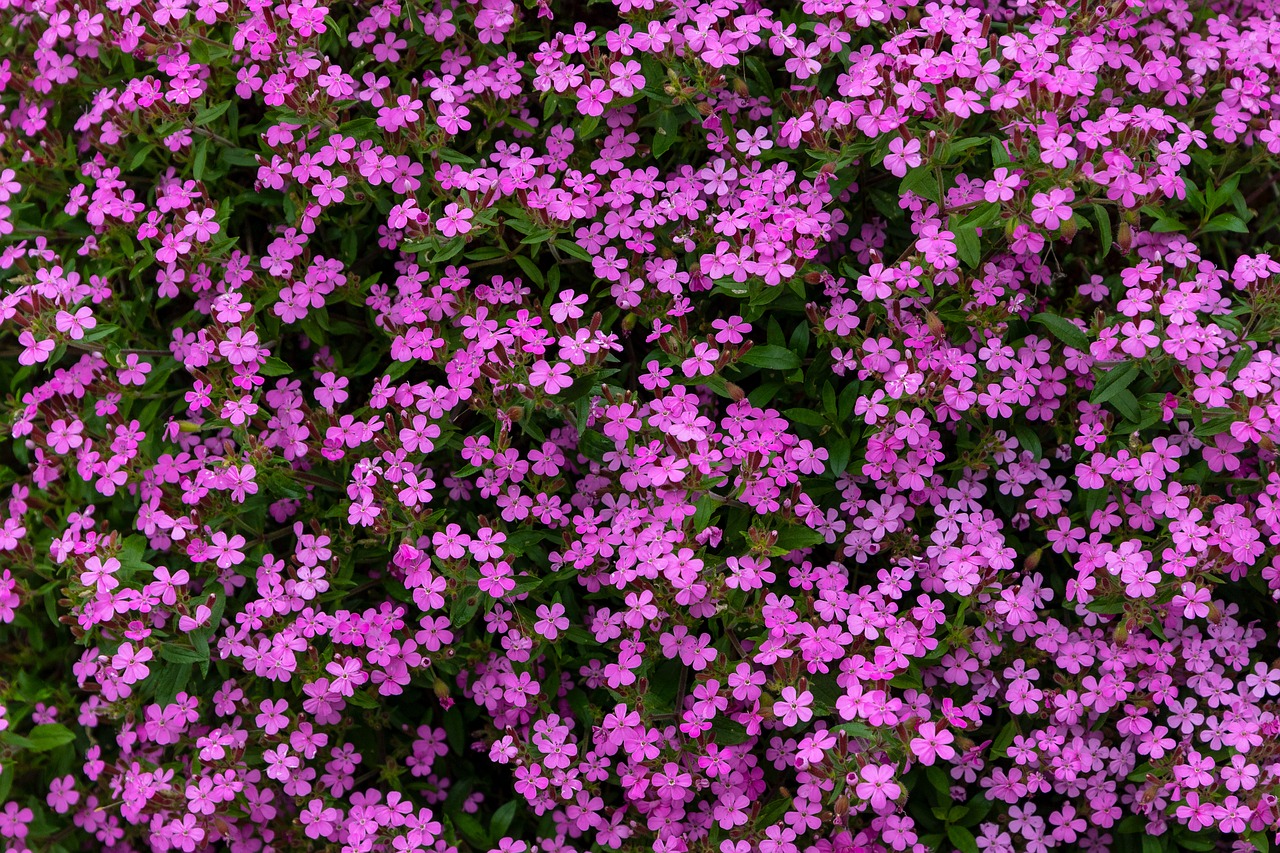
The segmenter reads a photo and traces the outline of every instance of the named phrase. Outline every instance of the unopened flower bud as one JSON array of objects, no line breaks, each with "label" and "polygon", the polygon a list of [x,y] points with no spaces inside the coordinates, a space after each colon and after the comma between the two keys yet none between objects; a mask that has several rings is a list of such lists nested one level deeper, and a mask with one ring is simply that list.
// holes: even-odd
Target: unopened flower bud
[{"label": "unopened flower bud", "polygon": [[935,337],[942,338],[946,338],[946,329],[942,320],[933,311],[926,311],[926,322],[931,332]]},{"label": "unopened flower bud", "polygon": [[1127,222],[1122,221],[1119,226],[1117,236],[1117,243],[1122,251],[1126,253],[1130,250],[1133,240],[1133,230],[1131,225]]}]

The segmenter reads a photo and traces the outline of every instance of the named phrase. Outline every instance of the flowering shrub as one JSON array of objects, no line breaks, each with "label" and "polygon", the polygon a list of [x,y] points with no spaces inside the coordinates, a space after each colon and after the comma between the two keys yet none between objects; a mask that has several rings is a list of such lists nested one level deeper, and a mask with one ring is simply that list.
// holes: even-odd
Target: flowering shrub
[{"label": "flowering shrub", "polygon": [[1280,822],[1280,610],[1280,258],[1267,253],[1280,219],[1280,20],[1271,0],[919,3],[914,0],[728,0],[267,2],[263,0],[0,0],[0,211],[5,449],[0,548],[0,834],[8,850],[711,851],[723,853],[1267,850]]}]

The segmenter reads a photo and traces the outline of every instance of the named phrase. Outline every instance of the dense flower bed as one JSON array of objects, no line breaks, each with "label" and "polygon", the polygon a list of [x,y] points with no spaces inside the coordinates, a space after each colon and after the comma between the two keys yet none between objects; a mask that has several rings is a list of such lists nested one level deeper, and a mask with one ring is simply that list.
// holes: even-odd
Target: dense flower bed
[{"label": "dense flower bed", "polygon": [[915,0],[523,0],[363,0],[0,0],[0,262],[5,448],[0,453],[0,838],[10,850],[632,851],[754,853],[1267,850],[1280,823],[1280,609],[1280,257],[1268,254],[1280,219],[1280,19],[1271,0],[920,3]]}]

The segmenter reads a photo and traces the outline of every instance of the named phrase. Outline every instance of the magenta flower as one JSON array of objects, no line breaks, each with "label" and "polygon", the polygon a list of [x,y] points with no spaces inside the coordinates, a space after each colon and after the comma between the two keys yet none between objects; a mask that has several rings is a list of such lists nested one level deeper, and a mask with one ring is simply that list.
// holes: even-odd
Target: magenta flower
[{"label": "magenta flower", "polygon": [[896,768],[892,765],[869,764],[861,769],[856,781],[855,790],[857,797],[868,802],[875,812],[883,812],[890,802],[895,800],[901,795],[901,787],[895,782]]},{"label": "magenta flower", "polygon": [[120,675],[122,681],[126,684],[131,684],[146,678],[149,673],[147,662],[153,658],[153,653],[149,647],[141,646],[135,649],[132,643],[126,642],[121,644],[119,648],[111,660],[111,665]]},{"label": "magenta flower", "polygon": [[460,207],[457,203],[449,203],[444,209],[444,215],[436,221],[436,227],[444,237],[451,238],[457,235],[465,235],[472,230],[471,220],[474,216],[474,212],[468,209]]},{"label": "magenta flower", "polygon": [[569,365],[559,362],[553,365],[544,360],[537,360],[529,371],[529,381],[533,386],[543,388],[548,394],[553,395],[569,387],[572,383]]},{"label": "magenta flower", "polygon": [[807,689],[801,692],[792,686],[784,686],[780,693],[780,697],[774,704],[773,709],[774,715],[788,727],[810,721],[814,715],[812,706],[814,699],[812,694]]},{"label": "magenta flower", "polygon": [[1075,192],[1069,188],[1054,188],[1045,193],[1036,193],[1032,198],[1032,221],[1051,230],[1055,230],[1059,228],[1063,221],[1070,219],[1072,215],[1070,204],[1075,198]]},{"label": "magenta flower", "polygon": [[917,139],[907,139],[895,138],[889,142],[889,150],[884,159],[884,164],[894,176],[904,177],[910,169],[917,167],[924,161],[921,152],[921,142]]},{"label": "magenta flower", "polygon": [[922,764],[931,765],[938,760],[950,760],[956,755],[955,749],[951,745],[954,741],[954,736],[947,730],[939,727],[937,723],[930,721],[921,724],[917,730],[917,737],[910,742],[911,751],[918,758]]}]

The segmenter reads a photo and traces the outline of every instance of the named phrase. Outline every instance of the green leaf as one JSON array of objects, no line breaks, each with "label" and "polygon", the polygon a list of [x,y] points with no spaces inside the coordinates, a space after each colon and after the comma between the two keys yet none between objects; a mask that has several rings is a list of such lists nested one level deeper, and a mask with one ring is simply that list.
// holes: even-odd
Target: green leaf
[{"label": "green leaf", "polygon": [[1102,247],[1102,255],[1106,256],[1110,251],[1114,241],[1109,212],[1101,204],[1092,204],[1092,208],[1098,228],[1099,241]]},{"label": "green leaf", "polygon": [[1213,217],[1200,229],[1200,233],[1209,233],[1225,231],[1240,233],[1248,233],[1248,228],[1245,222],[1237,215],[1224,213]]},{"label": "green leaf", "polygon": [[171,662],[181,664],[188,664],[201,663],[208,660],[208,650],[203,654],[193,648],[171,644],[163,644],[160,649],[160,657]]},{"label": "green leaf", "polygon": [[211,61],[209,46],[205,42],[198,40],[193,40],[187,46],[187,50],[192,60],[199,65],[206,65]]},{"label": "green leaf", "polygon": [[460,810],[454,810],[449,816],[452,822],[464,840],[479,850],[488,850],[491,846],[488,836],[483,827],[476,818]]},{"label": "green leaf", "polygon": [[446,733],[447,742],[455,755],[463,755],[465,750],[465,737],[462,717],[460,709],[455,706],[444,714],[443,723]]},{"label": "green leaf", "polygon": [[460,236],[453,238],[444,244],[436,254],[432,258],[433,263],[443,263],[460,253],[465,247],[465,239]]},{"label": "green leaf", "polygon": [[179,664],[172,666],[159,667],[148,680],[152,685],[156,703],[163,707],[171,704],[175,701],[176,695],[184,689],[192,672],[192,664]]},{"label": "green leaf", "polygon": [[1090,402],[1096,404],[1106,403],[1128,388],[1138,374],[1139,370],[1138,364],[1133,361],[1128,361],[1113,368],[1101,376],[1090,395]]},{"label": "green leaf", "polygon": [[95,342],[109,336],[120,329],[117,325],[109,323],[100,323],[93,329],[84,335],[83,342]]},{"label": "green leaf", "polygon": [[0,734],[0,742],[11,746],[23,749],[33,749],[35,745],[29,738],[19,735],[11,731],[6,731]]},{"label": "green leaf", "polygon": [[1234,414],[1219,416],[1206,421],[1199,426],[1195,428],[1194,433],[1197,437],[1210,437],[1228,431],[1233,423],[1240,419]]},{"label": "green leaf", "polygon": [[979,205],[961,220],[961,224],[978,228],[986,228],[999,220],[1002,207],[997,203],[985,203]]},{"label": "green leaf", "polygon": [[804,408],[792,408],[783,412],[784,416],[790,421],[813,427],[820,427],[824,425],[827,419],[821,414],[810,409]]},{"label": "green leaf", "polygon": [[1161,216],[1157,218],[1150,230],[1154,233],[1170,233],[1186,230],[1186,225],[1174,218]]},{"label": "green leaf", "polygon": [[898,192],[900,196],[910,192],[929,200],[938,201],[939,190],[932,167],[927,164],[915,168],[908,173],[901,183]]},{"label": "green leaf", "polygon": [[75,734],[62,723],[49,723],[35,726],[27,735],[32,745],[29,747],[32,751],[39,752],[49,751],[65,744],[70,743],[75,739]]},{"label": "green leaf", "polygon": [[504,837],[514,818],[518,803],[516,799],[510,799],[494,813],[491,824],[490,833],[490,838],[496,841]]},{"label": "green leaf", "polygon": [[695,530],[703,530],[710,524],[711,518],[717,504],[717,499],[711,495],[705,495],[696,502],[696,510],[693,519],[693,526]]},{"label": "green leaf", "polygon": [[455,597],[450,612],[450,622],[457,626],[466,625],[474,616],[480,605],[481,592],[477,589],[467,594],[460,594]]},{"label": "green leaf", "polygon": [[219,160],[231,166],[252,167],[258,165],[258,161],[254,152],[244,148],[238,148],[222,147],[219,152]]},{"label": "green leaf", "polygon": [[136,534],[126,538],[117,557],[121,565],[121,575],[125,578],[129,578],[139,571],[154,572],[154,567],[145,561],[144,557],[147,547],[147,541],[143,536]]},{"label": "green leaf", "polygon": [[809,547],[825,543],[826,539],[824,534],[810,528],[797,526],[788,528],[780,533],[774,545],[774,550],[779,556],[797,549]]},{"label": "green leaf", "polygon": [[793,352],[785,347],[769,345],[755,346],[741,357],[741,361],[749,365],[778,370],[791,370],[799,367],[801,363],[799,357]]},{"label": "green leaf", "polygon": [[896,675],[890,682],[891,686],[906,689],[914,689],[918,690],[922,689],[923,683],[919,675],[913,667],[903,672]]},{"label": "green leaf", "polygon": [[955,846],[963,853],[980,853],[974,835],[968,829],[958,825],[952,824],[947,826],[946,832],[948,837]]},{"label": "green leaf", "polygon": [[1083,353],[1089,353],[1089,342],[1087,336],[1080,329],[1067,319],[1051,313],[1041,313],[1032,317],[1031,321],[1042,325],[1057,338],[1065,344]]},{"label": "green leaf", "polygon": [[1095,599],[1086,604],[1086,609],[1091,612],[1106,615],[1114,615],[1124,612],[1124,605],[1125,603],[1123,599]]},{"label": "green leaf", "polygon": [[954,216],[949,228],[954,236],[957,253],[961,260],[970,268],[975,268],[980,264],[982,255],[981,243],[974,226],[954,221]]},{"label": "green leaf", "polygon": [[127,171],[133,171],[143,164],[154,147],[153,145],[148,144],[140,147],[131,160]]},{"label": "green leaf", "polygon": [[680,126],[683,119],[674,109],[666,109],[659,113],[658,122],[651,148],[653,157],[660,157],[680,139]]},{"label": "green leaf", "polygon": [[1215,211],[1229,200],[1236,194],[1242,176],[1241,172],[1236,172],[1222,185],[1208,192],[1205,213],[1211,213]]},{"label": "green leaf", "polygon": [[744,743],[749,737],[745,726],[740,723],[730,720],[722,714],[713,718],[711,722],[711,731],[717,744],[724,746]]},{"label": "green leaf", "polygon": [[842,723],[831,728],[830,731],[834,734],[841,732],[845,732],[849,738],[869,739],[874,737],[877,732],[865,723],[855,721],[848,723]]},{"label": "green leaf", "polygon": [[230,108],[232,101],[228,99],[215,105],[199,110],[195,117],[195,125],[200,126],[207,125],[221,116]]},{"label": "green leaf", "polygon": [[362,690],[356,690],[351,697],[346,697],[347,702],[357,707],[367,710],[376,710],[379,706],[378,700],[374,697]]},{"label": "green leaf", "polygon": [[1006,751],[1013,741],[1018,732],[1016,721],[1011,719],[1002,729],[991,745],[991,756],[1002,758],[1006,756]]},{"label": "green leaf", "polygon": [[951,783],[946,773],[936,766],[930,766],[925,769],[926,778],[929,780],[931,786],[937,794],[940,802],[949,802],[951,798],[950,790]]},{"label": "green leaf", "polygon": [[194,153],[193,164],[193,177],[198,181],[202,180],[205,173],[210,141],[208,138],[203,138],[197,145]]},{"label": "green leaf", "polygon": [[965,151],[983,144],[987,142],[988,137],[982,136],[976,136],[959,139],[953,139],[947,143],[943,151],[943,158],[944,162],[951,162],[959,154]]},{"label": "green leaf", "polygon": [[1111,396],[1109,401],[1111,405],[1133,424],[1142,420],[1142,415],[1136,398],[1133,393],[1126,388]]},{"label": "green leaf", "polygon": [[837,437],[833,435],[830,442],[827,446],[829,457],[826,464],[827,472],[834,477],[838,477],[847,467],[850,460],[852,449],[852,442],[850,438],[844,437]]},{"label": "green leaf", "polygon": [[1021,448],[1031,452],[1036,460],[1043,458],[1042,443],[1035,429],[1025,422],[1019,421],[1014,424],[1014,431]]},{"label": "green leaf", "polygon": [[575,242],[568,240],[559,240],[553,241],[552,245],[558,250],[580,260],[590,263],[593,257],[582,247]]},{"label": "green leaf", "polygon": [[545,279],[543,274],[532,259],[524,255],[518,255],[515,259],[525,274],[532,281],[540,287],[545,286]]},{"label": "green leaf", "polygon": [[259,374],[266,377],[271,377],[287,375],[293,372],[291,367],[287,363],[275,356],[269,356],[259,370]]}]

